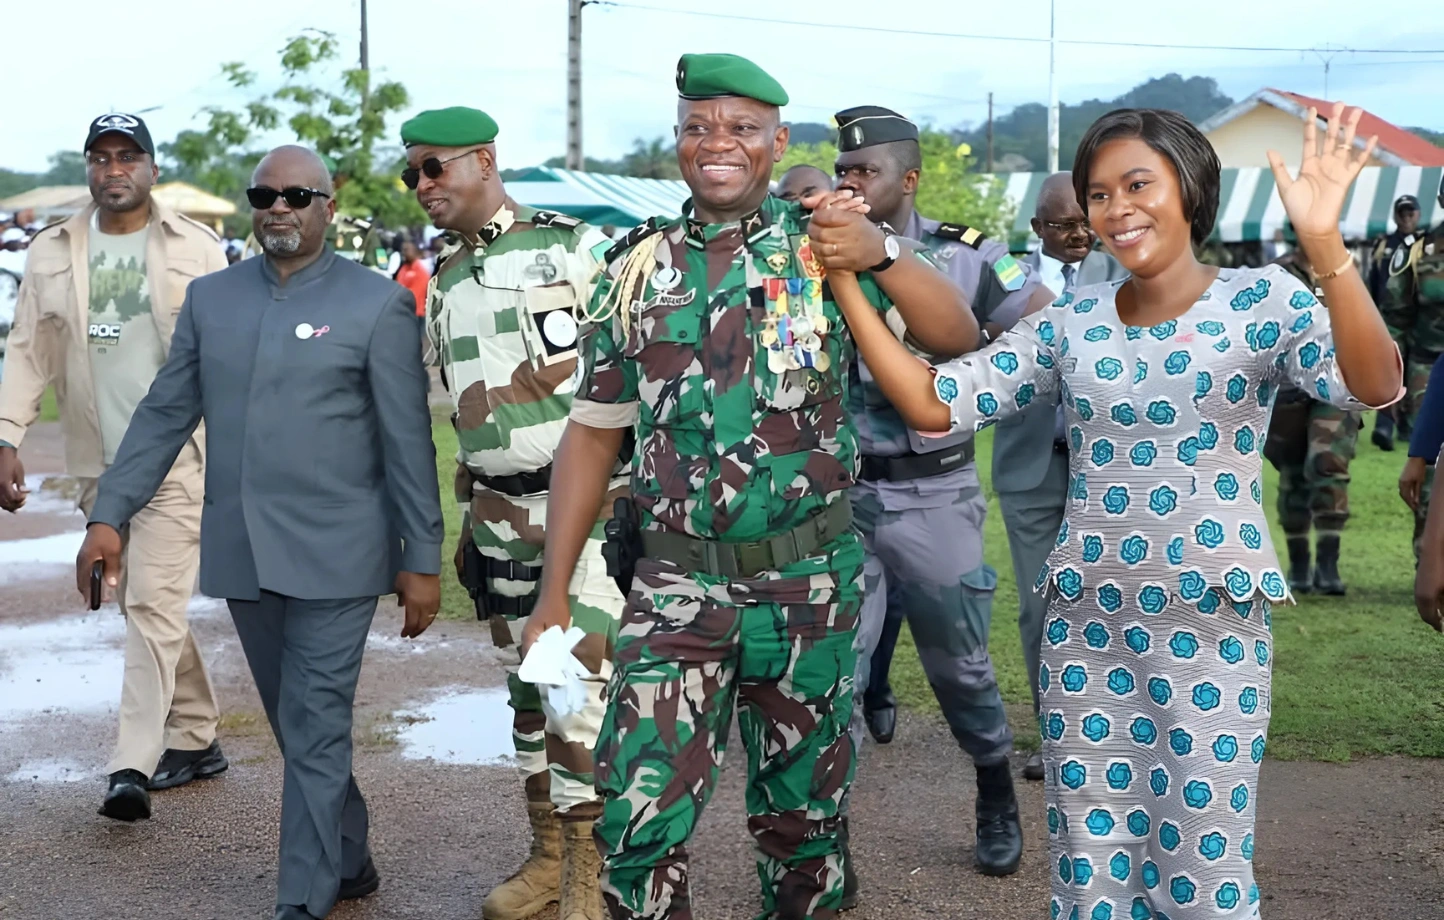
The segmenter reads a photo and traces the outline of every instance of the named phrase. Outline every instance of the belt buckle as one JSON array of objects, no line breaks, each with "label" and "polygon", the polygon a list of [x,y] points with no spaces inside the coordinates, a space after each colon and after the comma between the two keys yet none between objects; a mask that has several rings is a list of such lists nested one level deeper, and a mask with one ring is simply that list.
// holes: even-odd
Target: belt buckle
[{"label": "belt buckle", "polygon": [[738,574],[742,577],[749,578],[768,570],[774,568],[775,556],[769,541],[735,544],[735,555],[737,563]]}]

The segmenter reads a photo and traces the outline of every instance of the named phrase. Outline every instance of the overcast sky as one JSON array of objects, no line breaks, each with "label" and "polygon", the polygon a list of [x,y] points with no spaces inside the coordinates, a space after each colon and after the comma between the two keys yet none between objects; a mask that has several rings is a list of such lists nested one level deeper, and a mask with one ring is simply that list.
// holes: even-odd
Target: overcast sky
[{"label": "overcast sky", "polygon": [[[710,4],[688,0],[620,0],[589,5],[584,12],[584,143],[590,156],[616,157],[638,137],[670,136],[675,110],[674,68],[681,52],[726,51],[750,56],[776,76],[793,97],[783,116],[794,121],[826,121],[833,111],[859,104],[883,104],[942,127],[982,122],[989,90],[1000,114],[1018,103],[1048,99],[1048,44],[1000,38],[1047,39],[1049,0],[809,0],[734,0]],[[159,108],[144,115],[159,143],[200,124],[199,108],[245,101],[219,78],[220,63],[239,59],[258,72],[263,88],[280,86],[277,51],[287,38],[307,26],[334,31],[351,57],[359,37],[359,0],[150,0],[138,7],[91,0],[4,0],[0,23],[12,51],[10,90],[0,108],[0,167],[42,171],[49,153],[81,146],[89,119],[105,112]],[[1336,0],[1289,3],[1225,0],[1197,3],[1057,0],[1059,39],[1294,49],[1320,47],[1433,51],[1422,55],[1337,53],[1329,76],[1329,95],[1362,105],[1394,123],[1444,129],[1444,24],[1435,25],[1417,2]],[[417,109],[462,104],[483,107],[498,120],[501,165],[520,168],[565,151],[566,0],[369,0],[371,63],[379,77],[403,82]],[[1239,99],[1266,85],[1318,96],[1324,93],[1324,67],[1315,52],[1161,49],[1065,44],[1056,51],[1061,100],[1112,97],[1151,77],[1173,72],[1216,77],[1224,91]],[[818,27],[830,23],[928,33],[879,33]],[[695,15],[703,10],[728,16],[806,21],[808,26]]]}]

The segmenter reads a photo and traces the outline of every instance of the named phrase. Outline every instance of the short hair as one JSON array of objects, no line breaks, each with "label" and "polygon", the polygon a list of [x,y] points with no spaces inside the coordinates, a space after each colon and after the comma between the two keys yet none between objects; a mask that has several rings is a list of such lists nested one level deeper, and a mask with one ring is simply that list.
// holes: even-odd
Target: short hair
[{"label": "short hair", "polygon": [[1080,206],[1088,213],[1087,191],[1090,180],[1092,160],[1103,145],[1113,140],[1137,138],[1170,162],[1178,176],[1183,198],[1184,213],[1191,225],[1191,237],[1195,245],[1202,245],[1212,232],[1219,202],[1221,165],[1216,152],[1206,137],[1184,116],[1174,111],[1159,109],[1120,109],[1105,114],[1090,126],[1078,146],[1072,171],[1073,188]]},{"label": "short hair", "polygon": [[902,174],[912,170],[921,170],[922,164],[920,145],[917,140],[907,139],[888,143],[884,145]]}]

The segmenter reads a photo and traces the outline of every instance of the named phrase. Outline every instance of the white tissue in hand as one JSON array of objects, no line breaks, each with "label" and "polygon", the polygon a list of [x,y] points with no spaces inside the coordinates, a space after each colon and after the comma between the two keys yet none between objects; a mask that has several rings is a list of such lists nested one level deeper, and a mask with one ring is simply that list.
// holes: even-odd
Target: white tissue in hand
[{"label": "white tissue in hand", "polygon": [[587,669],[572,653],[573,648],[584,638],[585,632],[574,626],[564,632],[556,625],[547,629],[530,648],[519,669],[518,676],[521,680],[538,686],[546,696],[548,707],[561,716],[579,712],[586,706],[587,694],[583,680],[589,676]]}]

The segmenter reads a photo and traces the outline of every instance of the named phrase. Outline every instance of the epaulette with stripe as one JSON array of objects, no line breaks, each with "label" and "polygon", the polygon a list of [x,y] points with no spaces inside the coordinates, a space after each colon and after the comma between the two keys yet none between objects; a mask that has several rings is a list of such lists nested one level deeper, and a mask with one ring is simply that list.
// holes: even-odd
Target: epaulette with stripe
[{"label": "epaulette with stripe", "polygon": [[649,217],[642,223],[630,230],[619,240],[608,249],[604,256],[604,260],[608,265],[646,238],[663,230],[665,225],[659,223],[657,217]]},{"label": "epaulette with stripe", "polygon": [[530,222],[536,227],[556,227],[566,229],[573,229],[581,225],[582,221],[574,217],[559,212],[543,210],[538,210],[532,217]]},{"label": "epaulette with stripe", "polygon": [[937,229],[933,231],[933,235],[942,238],[959,242],[977,250],[987,238],[983,233],[968,226],[944,222],[939,225]]}]

